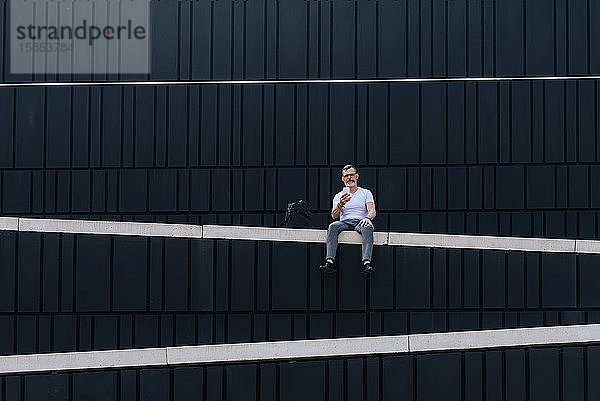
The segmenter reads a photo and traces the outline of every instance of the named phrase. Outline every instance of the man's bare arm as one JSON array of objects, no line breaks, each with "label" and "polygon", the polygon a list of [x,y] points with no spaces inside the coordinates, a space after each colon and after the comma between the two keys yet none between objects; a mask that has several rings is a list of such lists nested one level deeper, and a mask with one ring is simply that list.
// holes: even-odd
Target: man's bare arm
[{"label": "man's bare arm", "polygon": [[339,203],[332,209],[331,213],[331,217],[335,220],[339,218],[341,211],[341,206]]},{"label": "man's bare arm", "polygon": [[373,225],[371,221],[376,215],[375,205],[374,202],[367,202],[366,205],[368,212],[367,216],[358,223],[359,226],[363,226],[368,225],[372,227],[373,227]]},{"label": "man's bare arm", "polygon": [[367,218],[368,217],[371,219],[375,218],[376,214],[375,203],[373,202],[367,202],[366,205],[368,212]]}]

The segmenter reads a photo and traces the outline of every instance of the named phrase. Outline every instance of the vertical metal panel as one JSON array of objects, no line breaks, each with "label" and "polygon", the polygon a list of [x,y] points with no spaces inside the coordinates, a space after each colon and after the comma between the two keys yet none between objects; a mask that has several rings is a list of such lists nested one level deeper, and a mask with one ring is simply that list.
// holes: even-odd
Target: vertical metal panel
[{"label": "vertical metal panel", "polygon": [[114,242],[113,281],[111,284],[113,287],[113,306],[115,310],[127,311],[136,310],[146,310],[147,301],[146,294],[148,280],[147,275],[149,241],[144,238],[119,238],[115,237]]},{"label": "vertical metal panel", "polygon": [[76,238],[76,254],[75,267],[77,271],[75,284],[76,286],[76,310],[85,312],[96,311],[103,312],[109,310],[111,305],[110,292],[110,273],[112,269],[112,242],[110,238],[98,238],[83,235]]},{"label": "vertical metal panel", "polygon": [[307,244],[299,244],[273,243],[273,249],[271,279],[272,308],[275,310],[306,310],[308,301],[306,298],[306,286],[308,285],[302,261],[305,260]]},{"label": "vertical metal panel", "polygon": [[41,277],[41,256],[42,238],[41,234],[33,233],[23,233],[19,238],[17,253],[17,275],[16,279],[17,287],[14,291],[18,294],[17,303],[17,311],[22,312],[39,312],[41,303],[40,299]]},{"label": "vertical metal panel", "polygon": [[[363,75],[375,76],[377,64],[378,52],[377,46],[379,31],[378,33],[379,21],[377,21],[379,3],[365,3],[357,2],[355,7],[356,19],[356,48],[357,69],[354,73],[358,76],[365,76]],[[379,53],[389,55],[385,51]],[[397,20],[405,20],[398,18]],[[381,35],[384,37],[387,35]]]},{"label": "vertical metal panel", "polygon": [[492,2],[481,2],[482,35],[481,37],[482,63],[483,68],[482,75],[487,76],[494,76],[497,72],[497,59],[496,38],[497,6]]},{"label": "vertical metal panel", "polygon": [[420,156],[419,147],[421,122],[420,117],[421,104],[420,100],[421,92],[421,87],[417,84],[408,84],[404,85],[390,84],[388,88],[388,110],[387,115],[388,119],[389,151],[389,162],[393,164],[412,164],[420,161]]},{"label": "vertical metal panel", "polygon": [[279,398],[289,400],[300,400],[308,398],[316,400],[322,400],[326,399],[325,393],[327,388],[326,384],[327,381],[325,376],[327,373],[326,366],[326,362],[299,362],[297,363],[284,363],[280,365],[279,382]]},{"label": "vertical metal panel", "polygon": [[307,55],[308,44],[307,41],[307,17],[308,4],[301,2],[291,2],[287,3],[278,3],[278,12],[279,33],[278,42],[278,57],[279,77],[283,79],[288,78],[295,78],[306,77]]},{"label": "vertical metal panel", "polygon": [[164,294],[165,310],[181,311],[188,309],[189,296],[188,291],[189,287],[188,283],[189,277],[189,251],[190,247],[189,240],[181,239],[165,239],[165,264],[163,273],[164,281]]},{"label": "vertical metal panel", "polygon": [[448,17],[448,6],[446,1],[442,0],[432,0],[432,12],[431,19],[432,29],[431,27],[432,39],[431,53],[432,57],[432,75],[437,76],[441,75],[448,76],[448,68],[447,64],[448,56],[447,52],[448,47],[447,36],[448,29],[447,25]]},{"label": "vertical metal panel", "polygon": [[579,347],[572,347],[574,348],[563,349],[560,362],[562,365],[562,369],[559,368],[560,379],[562,382],[562,397],[577,400],[583,400],[585,397],[585,382],[586,378],[585,367],[585,362],[586,358],[584,355],[585,350]]},{"label": "vertical metal panel", "polygon": [[64,117],[71,115],[71,89],[66,87],[64,88],[48,88],[47,92],[48,98],[54,100],[47,102],[47,114],[46,139],[45,158],[46,162],[45,167],[53,168],[70,166],[71,160],[71,119]]},{"label": "vertical metal panel", "polygon": [[482,19],[482,3],[467,1],[467,10],[466,8],[467,17],[467,76],[483,76],[482,53],[482,48],[483,34],[482,30],[483,26]]},{"label": "vertical metal panel", "polygon": [[253,310],[255,305],[254,296],[255,281],[254,272],[255,267],[254,264],[255,259],[254,254],[255,247],[253,243],[249,243],[244,241],[233,241],[231,245],[232,258],[231,263],[231,278],[230,282],[231,290],[231,309],[235,311],[246,311]]},{"label": "vertical metal panel", "polygon": [[498,161],[498,122],[497,105],[498,85],[495,83],[482,83],[477,87],[478,129],[478,161],[482,163],[492,163]]},{"label": "vertical metal panel", "polygon": [[558,400],[560,395],[559,392],[559,356],[558,349],[542,349],[538,350],[534,349],[529,351],[529,377],[530,383],[528,397],[532,400]]},{"label": "vertical metal panel", "polygon": [[157,316],[149,316],[139,315],[135,317],[135,327],[133,335],[134,343],[136,347],[155,347],[159,345],[158,339],[160,331],[159,330],[159,322]]},{"label": "vertical metal panel", "polygon": [[0,354],[5,355],[14,353],[15,349],[15,339],[14,322],[15,318],[12,316],[0,316],[0,327],[2,335],[1,339]]},{"label": "vertical metal panel", "polygon": [[545,253],[542,257],[542,304],[544,307],[555,306],[577,306],[576,293],[576,263],[575,256],[562,255],[562,257],[550,259]]},{"label": "vertical metal panel", "polygon": [[538,2],[528,2],[524,4],[526,8],[525,18],[526,68],[525,72],[529,74],[550,75],[556,72],[556,65],[555,60],[557,49],[555,49],[556,28],[553,8]]},{"label": "vertical metal panel", "polygon": [[393,265],[394,255],[394,250],[387,248],[375,248],[373,251],[373,260],[382,266],[388,266],[391,268],[385,268],[378,270],[382,273],[372,277],[368,283],[369,291],[369,295],[368,304],[369,308],[378,309],[390,309],[394,307],[393,303],[395,286],[394,279],[394,269]]},{"label": "vertical metal panel", "polygon": [[227,379],[226,396],[225,400],[243,400],[245,401],[258,400],[257,395],[257,365],[238,365],[227,367],[225,372]]},{"label": "vertical metal panel", "polygon": [[16,91],[16,97],[13,121],[15,122],[14,130],[20,134],[16,135],[13,149],[15,162],[16,167],[34,168],[44,166],[44,127],[45,123],[44,119],[46,103],[46,88],[23,88]]},{"label": "vertical metal panel", "polygon": [[171,391],[169,369],[142,369],[139,373],[138,379],[139,383],[139,389],[136,393],[139,391],[139,398],[148,401],[169,399]]},{"label": "vertical metal panel", "polygon": [[119,317],[116,315],[97,315],[92,318],[93,324],[93,335],[92,348],[101,350],[108,349],[114,349],[118,347],[118,336],[119,338],[118,325]]},{"label": "vertical metal panel", "polygon": [[195,332],[195,316],[190,314],[176,314],[174,321],[174,344],[181,346],[188,345],[192,345],[196,343]]},{"label": "vertical metal panel", "polygon": [[269,341],[285,340],[291,338],[291,328],[292,322],[291,315],[287,313],[282,314],[273,314],[269,316],[268,325],[269,330],[268,335]]},{"label": "vertical metal panel", "polygon": [[122,160],[121,162],[124,167],[134,167],[135,148],[134,150],[135,142],[134,134],[135,126],[135,87],[126,87],[122,89],[122,108],[121,112],[122,116],[122,130],[121,134],[122,140]]},{"label": "vertical metal panel", "polygon": [[123,143],[121,130],[123,117],[121,113],[122,109],[122,88],[115,87],[111,88],[103,88],[101,95],[101,112],[102,116],[101,123],[101,160],[102,166],[109,167],[114,167],[122,165],[122,147]]},{"label": "vertical metal panel", "polygon": [[495,30],[496,74],[504,76],[517,76],[525,74],[524,62],[525,52],[523,48],[525,44],[524,37],[523,23],[525,19],[523,14],[526,7],[526,2],[511,1],[495,7]]},{"label": "vertical metal panel", "polygon": [[496,400],[494,401],[502,400],[503,396],[503,378],[502,353],[497,351],[485,352],[485,396],[486,400]]},{"label": "vertical metal panel", "polygon": [[69,375],[65,374],[61,374],[57,375],[37,375],[25,377],[24,382],[24,395],[25,399],[33,401],[41,401],[47,398],[49,393],[58,400],[68,401],[70,397],[69,380]]},{"label": "vertical metal panel", "polygon": [[360,269],[362,257],[360,247],[339,246],[339,255],[336,259],[340,270],[338,274],[339,292],[339,306],[340,310],[358,310],[365,309],[366,305],[366,284]]},{"label": "vertical metal panel", "polygon": [[460,354],[452,353],[448,354],[432,355],[416,356],[416,372],[412,373],[416,376],[416,391],[418,399],[427,400],[441,398],[452,400],[457,400],[461,399],[461,387],[459,383],[461,382],[461,359]]},{"label": "vertical metal panel", "polygon": [[[307,109],[307,113],[310,118],[308,120],[308,131],[309,153],[308,162],[313,165],[325,165],[328,161],[328,136],[324,134],[329,131],[329,111],[327,105],[329,101],[329,92],[328,85],[311,85],[308,89],[309,104]],[[265,158],[265,161],[269,159]]]},{"label": "vertical metal panel", "polygon": [[439,249],[432,249],[432,280],[433,280],[432,291],[433,300],[432,305],[435,308],[446,308],[448,295],[447,292],[447,283],[449,279],[447,276],[446,255],[447,250]]},{"label": "vertical metal panel", "polygon": [[[150,2],[151,15],[160,15],[160,17],[151,18],[150,25],[151,34],[150,43],[152,43],[151,54],[151,77],[155,79],[176,79],[180,78],[178,69],[180,58],[179,50],[180,43],[178,39],[179,37],[180,22],[178,10],[179,4],[173,3]],[[172,45],[177,42],[177,46]]]},{"label": "vertical metal panel", "polygon": [[330,139],[329,143],[330,155],[330,163],[336,165],[344,165],[349,163],[348,160],[354,159],[356,145],[356,141],[355,137],[356,133],[355,118],[356,109],[355,100],[355,85],[331,86],[330,127]]},{"label": "vertical metal panel", "polygon": [[156,105],[155,100],[156,88],[146,87],[136,87],[135,90],[135,133],[134,144],[135,166],[140,167],[149,167],[154,165],[155,138],[155,119],[154,114]]},{"label": "vertical metal panel", "polygon": [[332,2],[332,32],[331,36],[332,40],[331,52],[332,50],[331,68],[332,76],[343,78],[350,78],[356,75],[356,29],[357,7],[356,2]]},{"label": "vertical metal panel", "polygon": [[396,274],[396,307],[403,308],[426,308],[430,306],[430,277],[429,254],[430,250],[417,248],[413,249],[396,248],[397,269]]},{"label": "vertical metal panel", "polygon": [[421,145],[422,163],[436,163],[445,164],[447,161],[447,145],[446,141],[447,129],[447,125],[446,106],[448,99],[446,92],[447,89],[445,84],[434,84],[432,85],[422,86],[421,93],[422,99],[420,107],[422,119],[421,124]]}]

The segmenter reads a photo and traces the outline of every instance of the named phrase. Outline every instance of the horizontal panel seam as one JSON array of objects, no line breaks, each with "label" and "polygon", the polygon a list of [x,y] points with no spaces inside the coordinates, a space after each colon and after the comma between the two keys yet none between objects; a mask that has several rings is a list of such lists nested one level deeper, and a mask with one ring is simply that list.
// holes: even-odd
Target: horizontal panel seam
[{"label": "horizontal panel seam", "polygon": [[186,85],[265,85],[298,84],[360,84],[383,83],[407,83],[452,82],[482,82],[521,81],[579,80],[600,79],[600,75],[575,75],[571,76],[517,76],[495,77],[454,77],[420,78],[388,78],[366,79],[282,79],[260,80],[193,80],[153,81],[89,81],[67,82],[1,82],[0,87],[42,87],[46,86],[57,87],[84,86],[143,86]]}]

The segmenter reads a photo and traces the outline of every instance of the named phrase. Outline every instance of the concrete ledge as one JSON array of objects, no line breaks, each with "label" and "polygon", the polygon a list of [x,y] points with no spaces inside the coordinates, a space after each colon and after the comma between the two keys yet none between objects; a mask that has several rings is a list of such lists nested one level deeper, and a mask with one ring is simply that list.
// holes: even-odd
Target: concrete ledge
[{"label": "concrete ledge", "polygon": [[0,230],[11,231],[18,231],[19,227],[19,218],[9,217],[0,217]]},{"label": "concrete ledge", "polygon": [[67,233],[108,235],[149,236],[175,237],[188,238],[202,238],[202,226],[177,224],[129,222],[105,221],[44,219],[38,219],[20,218],[19,231],[38,232]]},{"label": "concrete ledge", "polygon": [[51,371],[62,371],[95,369],[118,368],[142,366],[159,366],[167,364],[166,352],[166,348],[151,348],[147,349],[139,349],[81,352],[4,356],[0,358],[0,374],[14,374]]},{"label": "concrete ledge", "polygon": [[600,254],[600,241],[590,240],[576,240],[576,247],[575,252],[577,253],[596,254]]},{"label": "concrete ledge", "polygon": [[600,342],[600,324],[581,325],[472,331],[406,335],[309,340],[209,345],[122,350],[79,352],[47,354],[0,356],[0,374],[19,374],[52,371],[60,371],[122,368],[148,366],[174,366],[186,364],[231,363],[254,361],[267,361],[312,358],[325,358],[448,351],[459,351],[483,349],[584,344],[595,344]]},{"label": "concrete ledge", "polygon": [[171,347],[167,348],[167,361],[169,365],[208,363],[241,362],[267,360],[297,359],[367,355],[375,354],[404,353],[408,352],[408,335],[392,336],[310,340],[285,341],[275,342],[228,344],[199,346]]},{"label": "concrete ledge", "polygon": [[472,331],[445,333],[419,334],[409,336],[409,352],[424,352],[494,348],[507,347],[517,347],[543,345],[589,343],[600,341],[600,324],[581,325],[510,329]]},{"label": "concrete ledge", "polygon": [[411,233],[389,233],[388,245],[399,246],[429,247],[472,249],[506,250],[515,251],[544,252],[575,252],[575,240],[563,239],[530,238],[512,237],[475,236],[461,235],[433,234]]},{"label": "concrete ledge", "polygon": [[[210,239],[245,240],[265,241],[288,242],[299,242],[326,243],[327,230],[309,229],[275,228],[263,227],[235,226],[209,225],[203,225],[203,238]],[[338,239],[339,243],[348,244],[361,244],[362,241],[359,233],[352,231],[341,232]],[[374,245],[388,245],[388,233],[384,232],[374,232]]]},{"label": "concrete ledge", "polygon": [[[317,243],[326,243],[326,229],[301,229],[220,225],[201,225],[105,221],[0,217],[0,230],[35,232],[138,236],[240,240]],[[532,252],[554,252],[600,254],[600,241],[588,240],[511,237],[436,234],[414,233],[374,232],[374,245],[470,249],[481,249]],[[340,234],[339,242],[343,244],[361,244],[361,235],[353,231],[345,231]]]}]

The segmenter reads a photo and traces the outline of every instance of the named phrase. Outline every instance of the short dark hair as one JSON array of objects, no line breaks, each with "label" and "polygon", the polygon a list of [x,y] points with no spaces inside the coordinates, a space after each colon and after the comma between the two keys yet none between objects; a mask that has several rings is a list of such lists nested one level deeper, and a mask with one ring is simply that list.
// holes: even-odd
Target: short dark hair
[{"label": "short dark hair", "polygon": [[358,173],[358,169],[353,165],[351,164],[347,164],[349,165],[345,165],[342,169],[342,173],[347,170],[352,169],[354,169],[356,173]]}]

